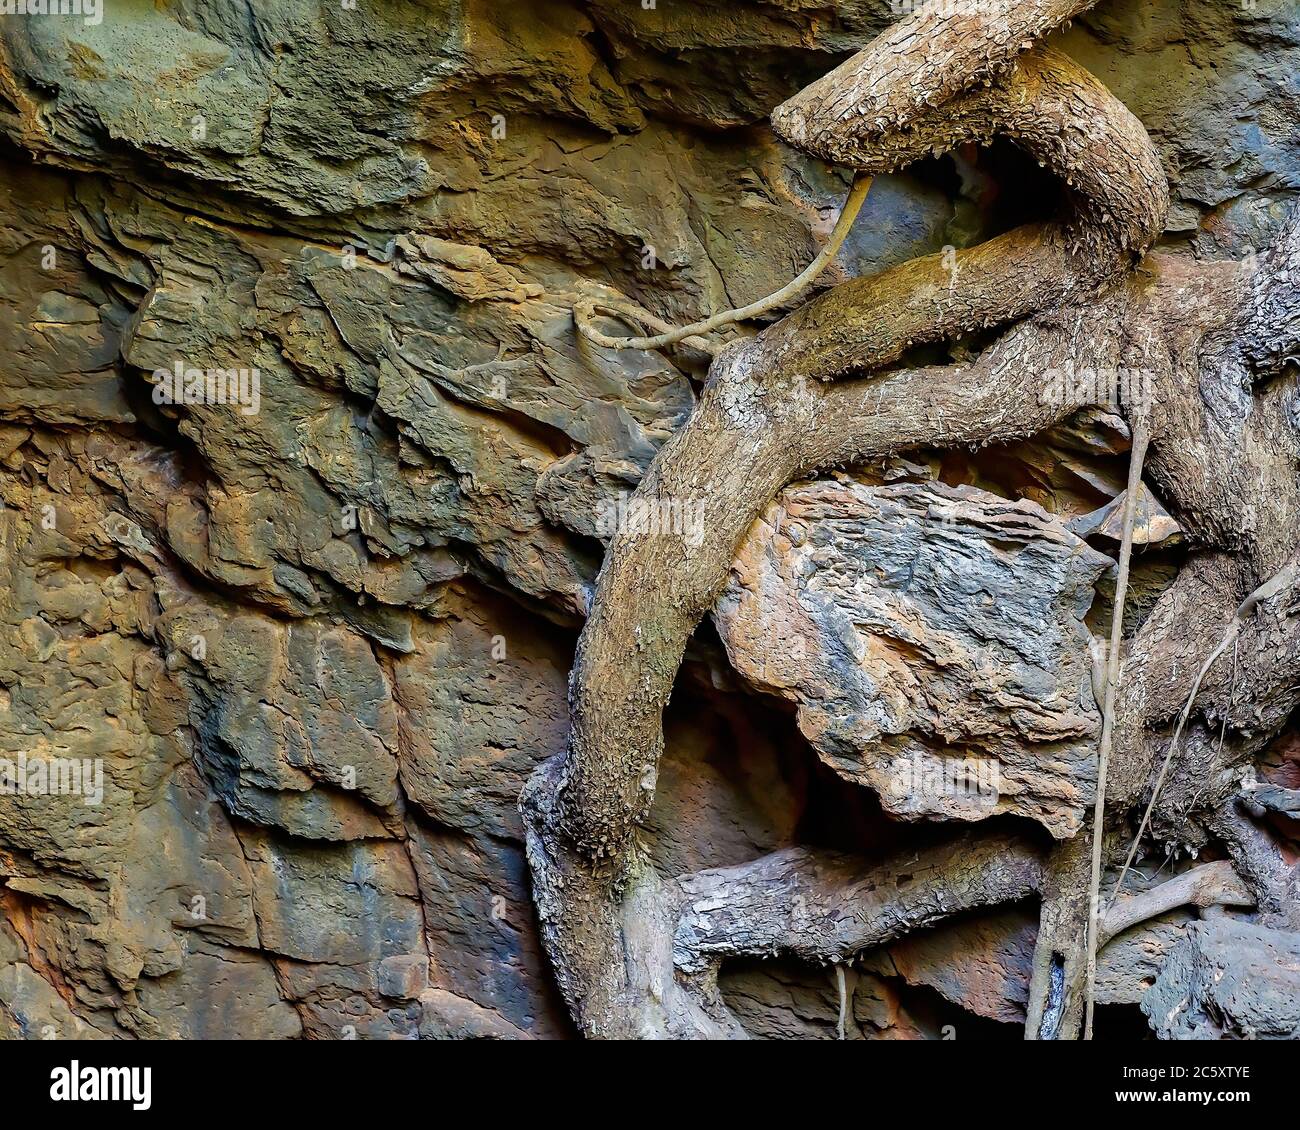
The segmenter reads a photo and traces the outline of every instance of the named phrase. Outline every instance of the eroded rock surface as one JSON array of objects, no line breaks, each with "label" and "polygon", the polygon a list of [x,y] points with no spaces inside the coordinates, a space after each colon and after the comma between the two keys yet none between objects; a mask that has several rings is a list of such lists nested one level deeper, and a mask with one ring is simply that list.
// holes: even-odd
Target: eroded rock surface
[{"label": "eroded rock surface", "polygon": [[1030,501],[1014,503],[977,489],[918,483],[874,487],[845,479],[798,485],[783,492],[747,539],[715,616],[720,634],[741,675],[798,703],[800,728],[824,760],[844,778],[874,788],[886,809],[901,816],[980,820],[1006,811],[1034,818],[1061,838],[1077,831],[1094,782],[1093,747],[1099,724],[1085,618],[1093,598],[1093,585],[1111,563]]},{"label": "eroded rock surface", "polygon": [[1161,1039],[1300,1039],[1300,938],[1293,932],[1221,918],[1195,924],[1169,956],[1153,986],[1142,1000],[1142,1008]]}]

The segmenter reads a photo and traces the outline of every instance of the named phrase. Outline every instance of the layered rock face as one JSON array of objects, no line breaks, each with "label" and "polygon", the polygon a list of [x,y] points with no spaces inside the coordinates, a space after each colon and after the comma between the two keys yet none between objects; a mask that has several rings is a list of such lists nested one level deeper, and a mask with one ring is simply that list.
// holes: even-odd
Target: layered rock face
[{"label": "layered rock face", "polygon": [[[104,1],[78,15],[0,15],[0,824],[0,1037],[557,1038],[573,1034],[537,938],[517,803],[524,780],[568,739],[567,679],[610,521],[695,402],[705,360],[692,353],[603,350],[575,334],[573,305],[592,298],[682,323],[771,293],[809,262],[835,222],[848,177],[779,145],[764,123],[769,111],[895,18],[886,0],[665,3],[451,0]],[[1089,643],[1113,585],[1105,520],[1087,521],[1121,490],[1126,436],[1100,414],[1006,449],[930,458],[789,488],[748,538],[715,621],[693,644],[666,722],[667,748],[645,844],[669,875],[731,865],[808,841],[866,855],[930,835],[937,820],[1029,819],[1057,838],[1077,833],[1092,798],[1097,717]],[[1292,0],[1113,0],[1055,39],[1127,103],[1159,144],[1175,201],[1165,246],[1185,255],[1240,258],[1265,245],[1300,191],[1300,32]],[[952,1023],[987,1036],[1019,1035],[1035,918],[1012,907],[882,948],[852,972],[851,1038],[934,1038]],[[825,284],[984,238],[1040,209],[1033,171],[995,146],[880,179]],[[1294,941],[1176,911],[1106,952],[1099,996],[1171,1036],[1241,1033],[1253,993],[1294,1000],[1293,985],[1222,983],[1213,971],[1224,945],[1293,953]],[[837,988],[824,970],[759,960],[726,966],[720,989],[752,1035],[835,1037]],[[1174,573],[1177,542],[1145,551],[1132,595],[1136,618]],[[1265,771],[1294,789],[1296,746],[1287,738]],[[975,791],[917,785],[947,780],[953,760],[976,766]],[[1195,1008],[1173,1016],[1164,999],[1191,982],[1201,987]]]},{"label": "layered rock face", "polygon": [[927,484],[869,488],[850,482],[820,482],[786,490],[745,544],[717,613],[718,628],[739,673],[798,702],[800,728],[823,759],[843,778],[874,789],[887,812],[974,821],[1009,812],[1035,819],[1063,838],[1081,827],[1083,798],[1096,788],[1092,750],[1099,725],[1084,618],[1092,603],[1095,583],[1111,562],[1029,501],[1010,504],[985,490]]}]

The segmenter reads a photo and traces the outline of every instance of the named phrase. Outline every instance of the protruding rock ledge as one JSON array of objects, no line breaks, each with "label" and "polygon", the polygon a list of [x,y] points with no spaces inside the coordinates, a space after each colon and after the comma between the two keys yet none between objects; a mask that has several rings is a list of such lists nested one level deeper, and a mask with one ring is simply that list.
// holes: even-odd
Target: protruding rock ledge
[{"label": "protruding rock ledge", "polygon": [[977,489],[932,483],[871,486],[846,478],[795,485],[774,501],[742,547],[715,619],[732,661],[747,679],[799,704],[799,725],[825,762],[844,778],[876,789],[886,809],[902,817],[980,820],[1003,811],[1029,816],[1061,838],[1077,832],[1096,777],[1091,754],[1100,719],[1091,687],[1090,636],[1084,624],[1096,581],[1111,563],[1033,502],[1013,502]]}]

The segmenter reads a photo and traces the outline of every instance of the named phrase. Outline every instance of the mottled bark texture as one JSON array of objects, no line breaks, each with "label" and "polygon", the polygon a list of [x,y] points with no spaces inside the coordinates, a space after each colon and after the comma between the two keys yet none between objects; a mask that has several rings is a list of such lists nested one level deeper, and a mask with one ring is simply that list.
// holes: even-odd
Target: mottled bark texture
[{"label": "mottled bark texture", "polygon": [[[959,909],[1042,894],[1026,1030],[1029,1038],[1074,1036],[1081,1022],[1089,860],[1086,835],[1074,834],[1046,853],[996,836],[950,845],[918,860],[857,863],[791,850],[743,867],[670,880],[659,877],[638,846],[637,831],[655,793],[665,707],[689,636],[718,599],[742,538],[775,495],[793,479],[917,447],[973,447],[1035,434],[1090,402],[1046,396],[1046,373],[1069,366],[1148,371],[1152,396],[1119,407],[1151,426],[1148,478],[1196,551],[1129,644],[1118,688],[1104,846],[1108,865],[1125,848],[1129,815],[1146,793],[1199,660],[1208,655],[1243,597],[1293,558],[1300,525],[1294,383],[1276,379],[1297,350],[1297,230],[1255,263],[1193,263],[1146,252],[1163,228],[1168,188],[1144,127],[1093,77],[1037,40],[1090,3],[1041,0],[954,14],[950,5],[923,8],[772,113],[772,128],[793,146],[867,173],[883,173],[966,142],[1008,137],[1068,185],[1068,211],[1056,221],[1019,228],[946,260],[936,255],[837,286],[758,334],[721,350],[694,413],[658,454],[636,495],[648,503],[690,499],[703,507],[700,537],[615,535],[605,559],[571,677],[572,730],[568,750],[536,773],[523,798],[537,907],[560,985],[579,1025],[590,1036],[713,1036],[741,1034],[715,990],[716,963],[727,955],[788,953],[832,963]],[[1154,808],[1159,835],[1199,844],[1236,792],[1234,769],[1275,734],[1300,695],[1300,624],[1281,595],[1260,605],[1242,629],[1232,671],[1221,664],[1205,679],[1179,759]],[[990,329],[997,338],[960,364],[908,366],[908,350]],[[1203,898],[1242,902],[1246,897],[1220,868],[1217,896],[1191,881],[1149,897],[1152,908]],[[1242,871],[1262,905],[1284,900],[1274,868]],[[1131,902],[1114,909],[1106,928],[1144,910]]]}]

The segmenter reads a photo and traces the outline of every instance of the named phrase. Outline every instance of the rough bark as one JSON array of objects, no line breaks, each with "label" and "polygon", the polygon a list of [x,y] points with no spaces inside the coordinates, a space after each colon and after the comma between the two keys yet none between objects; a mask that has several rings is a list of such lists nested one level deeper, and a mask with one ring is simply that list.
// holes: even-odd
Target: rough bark
[{"label": "rough bark", "polygon": [[1010,835],[968,837],[872,868],[846,856],[794,848],[771,854],[751,864],[703,872],[678,880],[685,899],[674,937],[674,963],[681,972],[694,976],[717,966],[724,957],[790,955],[821,964],[844,964],[861,952],[970,909],[1020,900],[1039,889],[1043,853]]}]

